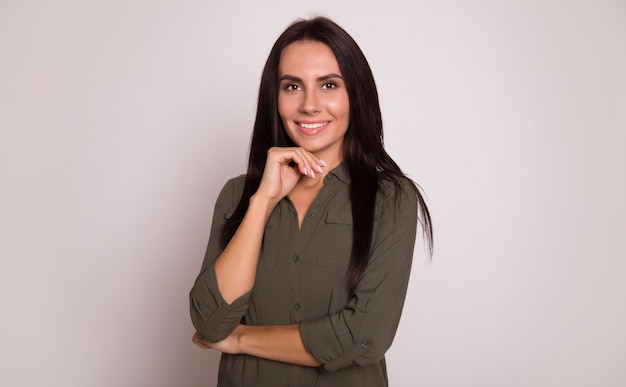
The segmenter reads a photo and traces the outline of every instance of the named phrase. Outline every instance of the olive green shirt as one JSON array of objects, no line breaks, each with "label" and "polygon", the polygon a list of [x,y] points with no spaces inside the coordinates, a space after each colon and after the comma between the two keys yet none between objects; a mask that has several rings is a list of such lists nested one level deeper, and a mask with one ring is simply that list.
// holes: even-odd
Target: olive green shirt
[{"label": "olive green shirt", "polygon": [[218,289],[213,264],[222,251],[219,241],[226,219],[231,216],[242,195],[244,180],[243,175],[228,181],[217,199],[208,247],[201,271],[190,294],[192,321],[200,336],[211,342],[221,341],[241,322],[250,325],[285,325],[301,323],[300,333],[305,347],[323,366],[317,368],[294,365],[241,354],[235,355],[223,354],[219,366],[218,387],[277,387],[286,386],[379,387],[388,385],[384,355],[391,344],[399,322],[407,288],[417,227],[417,199],[407,179],[398,191],[390,182],[382,182],[377,196],[370,260],[354,295],[349,297],[346,280],[352,242],[352,218],[347,170],[341,164],[327,174],[323,187],[306,214],[300,230],[295,208],[288,198],[281,200],[271,214],[266,224],[254,288],[231,304],[225,302]]}]

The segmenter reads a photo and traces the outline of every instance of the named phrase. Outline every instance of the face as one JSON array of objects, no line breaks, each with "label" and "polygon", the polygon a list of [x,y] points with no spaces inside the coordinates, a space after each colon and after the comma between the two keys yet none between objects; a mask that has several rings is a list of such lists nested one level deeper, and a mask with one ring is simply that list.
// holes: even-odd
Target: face
[{"label": "face", "polygon": [[280,59],[278,73],[279,79],[278,110],[287,134],[295,144],[315,154],[327,162],[341,160],[341,150],[344,136],[349,124],[349,99],[338,63],[334,54],[328,46],[320,42],[302,41],[290,44],[283,51]]}]

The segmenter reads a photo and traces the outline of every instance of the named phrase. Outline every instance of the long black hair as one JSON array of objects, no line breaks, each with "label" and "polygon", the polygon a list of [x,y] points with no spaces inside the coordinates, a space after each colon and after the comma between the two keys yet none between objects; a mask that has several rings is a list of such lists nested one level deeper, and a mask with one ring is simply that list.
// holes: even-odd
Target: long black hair
[{"label": "long black hair", "polygon": [[[399,167],[384,149],[382,121],[377,90],[369,64],[358,45],[345,30],[326,17],[316,17],[309,20],[299,20],[290,25],[278,38],[271,50],[263,71],[259,91],[257,111],[250,148],[249,160],[243,193],[237,208],[227,222],[222,235],[222,243],[225,247],[238,228],[248,208],[250,198],[258,189],[265,166],[267,153],[271,147],[294,146],[285,130],[278,112],[278,98],[279,86],[278,71],[281,54],[289,44],[300,41],[313,41],[325,44],[333,51],[343,76],[349,99],[349,126],[345,134],[342,152],[343,162],[350,176],[350,193],[353,221],[353,241],[350,263],[347,275],[347,286],[350,293],[354,292],[363,274],[369,260],[373,229],[375,201],[381,179],[391,180],[399,189],[400,179],[407,179]],[[422,228],[431,254],[433,243],[431,217],[419,188],[412,182],[417,197]]]}]

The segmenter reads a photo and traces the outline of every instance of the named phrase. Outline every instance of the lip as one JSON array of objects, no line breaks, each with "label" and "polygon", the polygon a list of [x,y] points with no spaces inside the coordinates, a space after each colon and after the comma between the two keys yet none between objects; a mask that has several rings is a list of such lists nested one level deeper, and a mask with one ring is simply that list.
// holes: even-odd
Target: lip
[{"label": "lip", "polygon": [[[331,121],[321,121],[317,120],[315,121],[311,121],[305,120],[307,121],[296,121],[295,123],[300,131],[306,135],[315,135],[321,132],[326,129],[330,125]],[[306,125],[307,127],[302,126]]]}]

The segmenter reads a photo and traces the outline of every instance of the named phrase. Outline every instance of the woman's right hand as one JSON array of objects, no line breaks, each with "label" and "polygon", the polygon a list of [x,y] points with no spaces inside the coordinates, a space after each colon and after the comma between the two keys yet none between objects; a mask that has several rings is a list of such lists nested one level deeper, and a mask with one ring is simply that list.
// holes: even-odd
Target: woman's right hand
[{"label": "woman's right hand", "polygon": [[277,202],[290,193],[298,182],[303,176],[315,179],[317,173],[321,174],[326,163],[311,153],[299,147],[274,147],[269,149],[265,167],[260,185],[255,195],[259,195],[269,200]]}]

